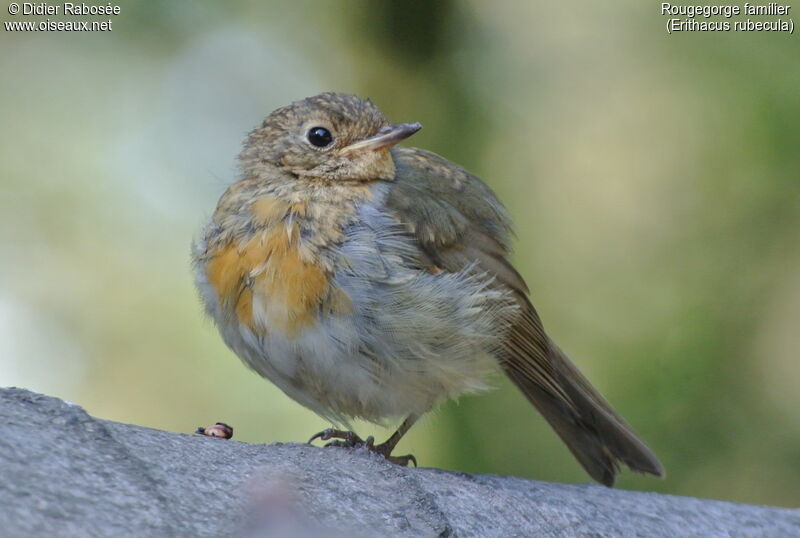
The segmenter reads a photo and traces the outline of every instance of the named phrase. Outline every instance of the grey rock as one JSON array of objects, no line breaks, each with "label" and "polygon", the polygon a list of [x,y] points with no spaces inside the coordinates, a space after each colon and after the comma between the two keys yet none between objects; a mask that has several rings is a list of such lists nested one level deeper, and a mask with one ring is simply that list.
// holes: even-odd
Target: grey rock
[{"label": "grey rock", "polygon": [[465,474],[432,469],[400,468],[365,450],[326,449],[297,444],[256,445],[192,435],[177,434],[92,418],[79,406],[21,389],[0,389],[0,536],[270,536],[287,537],[321,535],[373,536],[546,537],[783,537],[800,536],[800,511],[612,489],[593,485],[560,485],[498,476]]}]

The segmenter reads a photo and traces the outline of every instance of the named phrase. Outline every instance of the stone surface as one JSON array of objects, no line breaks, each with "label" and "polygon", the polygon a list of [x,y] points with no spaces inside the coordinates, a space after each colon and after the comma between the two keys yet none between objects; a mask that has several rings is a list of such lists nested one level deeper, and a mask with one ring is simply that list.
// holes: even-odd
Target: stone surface
[{"label": "stone surface", "polygon": [[295,444],[258,445],[154,430],[92,418],[78,406],[20,389],[1,389],[0,394],[0,477],[0,536],[319,536],[322,531],[334,536],[495,536],[580,537],[584,536],[697,537],[800,537],[800,511],[609,489],[593,485],[563,485],[496,476],[463,474],[432,469],[399,468],[364,450],[325,449]]}]

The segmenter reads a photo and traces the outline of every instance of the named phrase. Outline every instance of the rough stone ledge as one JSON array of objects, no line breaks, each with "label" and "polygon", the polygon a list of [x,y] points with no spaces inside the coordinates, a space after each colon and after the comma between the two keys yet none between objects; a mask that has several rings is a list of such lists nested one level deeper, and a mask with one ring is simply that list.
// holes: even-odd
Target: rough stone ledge
[{"label": "rough stone ledge", "polygon": [[364,450],[349,451],[317,448],[296,444],[256,445],[155,430],[93,418],[76,405],[20,389],[0,389],[0,477],[0,535],[5,536],[319,536],[322,531],[334,536],[402,536],[669,537],[800,537],[800,511],[611,489],[593,485],[564,485],[488,475],[473,475],[422,468],[399,468]]}]

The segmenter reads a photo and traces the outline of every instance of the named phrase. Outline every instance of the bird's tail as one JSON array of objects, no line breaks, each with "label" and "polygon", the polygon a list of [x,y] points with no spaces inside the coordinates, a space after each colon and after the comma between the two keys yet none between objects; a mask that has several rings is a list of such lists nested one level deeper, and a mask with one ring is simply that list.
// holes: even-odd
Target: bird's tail
[{"label": "bird's tail", "polygon": [[504,364],[506,373],[528,399],[546,419],[588,473],[597,481],[607,486],[612,487],[622,462],[634,471],[663,477],[665,473],[663,467],[649,447],[640,439],[555,344],[549,341],[547,361],[551,386],[557,387],[560,396],[554,395],[552,390],[545,390],[539,382],[512,365]]}]

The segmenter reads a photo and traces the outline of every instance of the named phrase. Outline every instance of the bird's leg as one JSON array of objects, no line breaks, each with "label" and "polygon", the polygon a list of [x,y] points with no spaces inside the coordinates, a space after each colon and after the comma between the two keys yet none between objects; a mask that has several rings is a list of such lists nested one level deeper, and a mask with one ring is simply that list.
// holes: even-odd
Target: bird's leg
[{"label": "bird's leg", "polygon": [[335,440],[325,446],[333,446],[349,448],[363,447],[369,450],[382,455],[386,460],[399,465],[406,466],[411,462],[417,465],[416,459],[413,455],[397,456],[392,456],[391,453],[400,440],[416,421],[419,417],[416,415],[410,415],[401,425],[395,433],[385,442],[376,446],[373,437],[369,436],[366,440],[362,440],[358,435],[351,431],[346,431],[334,429],[327,429],[312,436],[307,443],[311,444],[314,440],[319,439],[326,441],[333,439]]},{"label": "bird's leg", "polygon": [[410,454],[403,456],[391,456],[391,453],[401,439],[413,425],[420,416],[413,414],[406,418],[394,434],[393,434],[383,443],[370,449],[382,455],[389,461],[398,465],[407,466],[411,462],[417,467],[416,458]]}]

